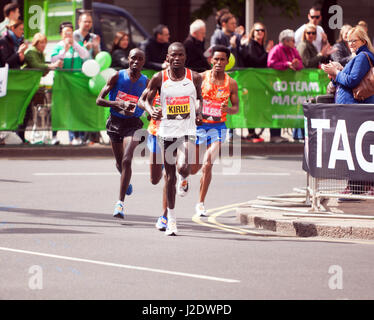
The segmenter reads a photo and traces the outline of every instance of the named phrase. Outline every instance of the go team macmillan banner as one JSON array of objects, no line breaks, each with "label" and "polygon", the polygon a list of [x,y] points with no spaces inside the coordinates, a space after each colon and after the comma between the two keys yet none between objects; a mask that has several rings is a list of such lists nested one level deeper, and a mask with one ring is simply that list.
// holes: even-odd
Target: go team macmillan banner
[{"label": "go team macmillan banner", "polygon": [[308,99],[318,95],[325,94],[329,80],[326,74],[321,69],[306,69],[296,72],[291,70],[281,71],[270,69],[266,69],[248,68],[250,69],[238,70],[229,74],[237,81],[239,89],[239,96],[240,106],[239,113],[228,117],[228,126],[231,128],[303,128],[304,124],[303,109],[302,104]]},{"label": "go team macmillan banner", "polygon": [[[255,69],[250,68],[229,72],[230,76],[237,80],[239,91],[239,114],[227,116],[227,124],[228,128],[300,128],[304,127],[302,103],[311,97],[325,93],[329,80],[325,73],[318,69],[307,69],[296,72],[291,70],[281,71],[270,69]],[[90,92],[88,86],[89,78],[82,73],[59,70],[55,72],[52,90],[52,130],[94,131],[105,130],[106,120],[109,114],[108,108],[96,106],[96,96]],[[26,108],[37,89],[42,72],[27,70],[9,70],[8,91],[5,97],[0,98],[0,130],[15,130],[20,122],[22,123]],[[153,70],[144,70],[143,72],[149,79],[157,72]],[[144,115],[142,118],[145,128],[149,123]]]},{"label": "go team macmillan banner", "polygon": [[347,105],[325,104],[304,104],[304,112],[306,120],[305,141],[303,165],[303,169],[316,178],[345,179],[361,181],[374,181],[374,154],[373,150],[374,142],[374,104],[361,104]]}]

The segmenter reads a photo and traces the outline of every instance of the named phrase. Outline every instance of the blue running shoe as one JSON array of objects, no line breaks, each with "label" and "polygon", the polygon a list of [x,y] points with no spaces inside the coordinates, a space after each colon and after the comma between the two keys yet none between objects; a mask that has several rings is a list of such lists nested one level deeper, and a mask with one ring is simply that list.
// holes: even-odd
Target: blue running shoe
[{"label": "blue running shoe", "polygon": [[167,221],[168,221],[167,217],[161,216],[160,216],[157,221],[156,226],[157,229],[161,231],[165,231],[167,227]]},{"label": "blue running shoe", "polygon": [[132,184],[129,184],[128,189],[127,187],[126,195],[128,195],[128,196],[132,194],[133,192],[133,188]]},{"label": "blue running shoe", "polygon": [[124,205],[122,201],[117,201],[117,203],[116,203],[113,215],[114,218],[117,218],[124,219]]}]

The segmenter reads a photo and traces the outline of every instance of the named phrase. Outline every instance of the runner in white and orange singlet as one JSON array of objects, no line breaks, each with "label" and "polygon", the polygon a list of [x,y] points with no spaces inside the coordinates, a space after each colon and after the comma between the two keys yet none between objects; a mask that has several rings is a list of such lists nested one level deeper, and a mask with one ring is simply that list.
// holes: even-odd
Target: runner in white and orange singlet
[{"label": "runner in white and orange singlet", "polygon": [[[157,135],[162,152],[166,176],[167,210],[168,221],[165,235],[177,235],[176,216],[174,211],[175,205],[177,174],[181,177],[178,182],[178,192],[185,193],[188,189],[188,185],[187,178],[190,173],[190,165],[188,161],[189,148],[194,148],[194,144],[196,139],[196,124],[201,124],[201,76],[197,73],[185,68],[186,53],[183,44],[177,42],[171,44],[168,49],[167,60],[170,63],[168,68],[154,75],[150,81],[147,90],[148,90],[144,107],[154,120],[161,120]],[[161,112],[152,106],[155,97],[157,92],[160,92],[161,104]]]}]

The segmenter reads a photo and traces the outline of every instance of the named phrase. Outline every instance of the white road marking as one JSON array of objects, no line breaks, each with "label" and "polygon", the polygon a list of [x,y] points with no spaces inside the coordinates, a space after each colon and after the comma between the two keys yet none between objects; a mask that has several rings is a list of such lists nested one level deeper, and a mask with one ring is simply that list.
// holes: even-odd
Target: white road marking
[{"label": "white road marking", "polygon": [[[115,175],[116,176],[120,174],[117,172],[41,172],[39,173],[33,173],[33,175],[38,176],[113,176]],[[134,173],[134,172],[131,174],[140,174],[138,173]]]},{"label": "white road marking", "polygon": [[174,271],[145,267],[128,265],[114,263],[94,260],[72,257],[50,254],[38,252],[16,249],[3,247],[0,247],[0,250],[10,252],[21,253],[26,254],[46,257],[51,258],[65,260],[88,263],[105,266],[127,269],[142,271],[150,272],[159,273],[184,277],[195,278],[203,280],[207,280],[214,281],[230,283],[239,283],[239,280],[224,278],[189,273]]},{"label": "white road marking", "polygon": [[237,207],[235,207],[228,209],[219,211],[215,213],[210,215],[208,218],[208,222],[209,222],[218,226],[228,229],[229,232],[231,229],[241,234],[258,235],[260,235],[264,233],[260,231],[249,230],[242,228],[234,226],[231,226],[220,223],[216,220],[216,218],[227,212],[231,212]]},{"label": "white road marking", "polygon": [[[248,204],[246,202],[241,203],[233,204],[207,210],[208,215],[208,223],[202,221],[200,215],[196,214],[192,217],[192,221],[200,225],[222,230],[233,233],[244,235],[257,235],[262,233],[259,231],[248,230],[234,226],[230,226],[217,222],[216,218],[224,213],[229,212],[244,204]],[[216,213],[212,213],[216,211]]]}]

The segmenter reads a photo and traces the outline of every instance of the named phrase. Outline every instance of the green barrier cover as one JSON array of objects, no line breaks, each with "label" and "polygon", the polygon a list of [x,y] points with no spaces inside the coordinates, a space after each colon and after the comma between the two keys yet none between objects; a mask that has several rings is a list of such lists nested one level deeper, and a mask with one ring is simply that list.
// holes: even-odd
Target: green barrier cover
[{"label": "green barrier cover", "polygon": [[53,130],[89,131],[96,131],[105,130],[106,120],[109,114],[109,108],[100,107],[96,105],[96,96],[90,93],[88,85],[89,78],[82,73],[59,70],[55,72],[52,90],[52,107],[51,114]]},{"label": "green barrier cover", "polygon": [[229,75],[237,81],[239,90],[239,113],[235,115],[228,115],[226,124],[230,128],[304,128],[304,120],[302,103],[307,99],[319,95],[325,94],[329,80],[326,74],[320,69],[306,69],[296,72],[291,70],[281,71],[270,69],[260,69],[251,68],[231,72]]},{"label": "green barrier cover", "polygon": [[42,73],[41,71],[16,70],[10,69],[8,74],[7,95],[0,98],[0,130],[16,130],[23,121],[27,107],[38,89]]},{"label": "green barrier cover", "polygon": [[[96,103],[97,96],[93,95],[89,90],[88,85],[89,78],[79,72],[55,71],[52,93],[52,130],[90,131],[96,131],[105,130],[106,121],[109,115],[109,108],[97,106]],[[144,70],[143,73],[150,79],[156,71],[150,70]],[[144,114],[141,118],[144,124],[144,128],[147,128],[149,122]]]}]

